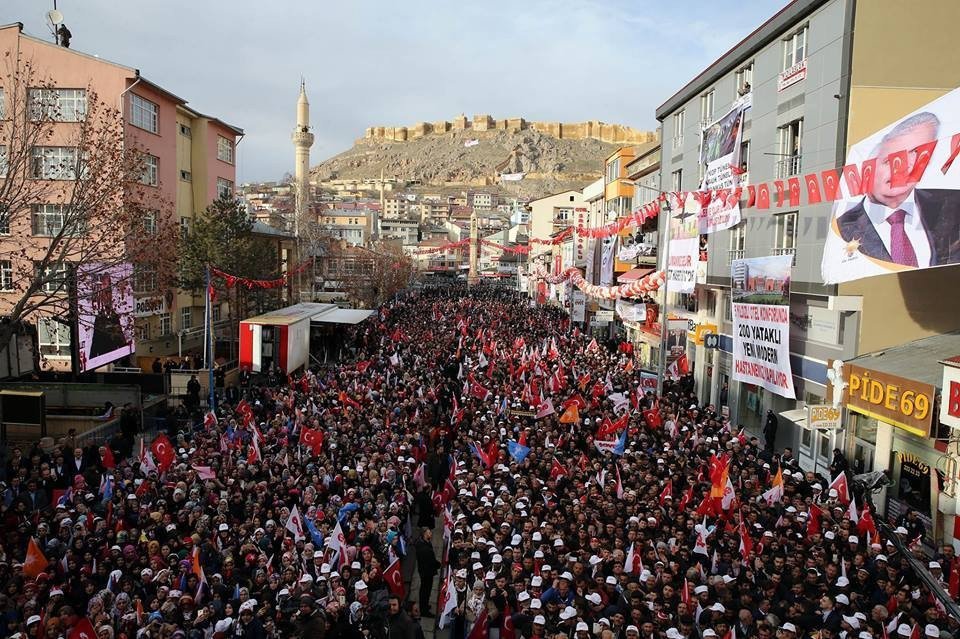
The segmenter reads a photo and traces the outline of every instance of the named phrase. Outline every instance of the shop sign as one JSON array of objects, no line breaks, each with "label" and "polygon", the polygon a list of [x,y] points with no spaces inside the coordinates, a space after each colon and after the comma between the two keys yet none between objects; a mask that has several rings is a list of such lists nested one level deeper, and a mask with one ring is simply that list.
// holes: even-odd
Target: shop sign
[{"label": "shop sign", "polygon": [[708,323],[694,324],[691,336],[694,344],[699,346],[704,345],[704,337],[709,334],[715,334],[719,332],[717,325]]},{"label": "shop sign", "polygon": [[600,310],[595,313],[594,318],[594,323],[600,324],[601,323],[608,323],[613,321],[614,314],[614,310]]},{"label": "shop sign", "polygon": [[134,317],[145,317],[168,312],[166,300],[164,296],[155,296],[151,297],[135,298],[134,313]]},{"label": "shop sign", "polygon": [[960,355],[943,362],[942,396],[940,410],[940,422],[951,428],[960,428]]},{"label": "shop sign", "polygon": [[780,92],[793,85],[805,79],[807,74],[807,60],[806,58],[778,74],[777,91]]},{"label": "shop sign", "polygon": [[808,415],[807,424],[810,429],[836,430],[841,427],[841,409],[827,404],[820,404],[816,405],[807,405]]},{"label": "shop sign", "polygon": [[[920,437],[929,437],[934,405],[935,388],[931,385],[879,371],[867,369],[854,364],[842,363],[842,402],[848,408],[857,412],[893,425]],[[835,378],[832,370],[827,389],[828,395],[832,395]],[[836,371],[837,366],[830,362],[830,366]]]}]

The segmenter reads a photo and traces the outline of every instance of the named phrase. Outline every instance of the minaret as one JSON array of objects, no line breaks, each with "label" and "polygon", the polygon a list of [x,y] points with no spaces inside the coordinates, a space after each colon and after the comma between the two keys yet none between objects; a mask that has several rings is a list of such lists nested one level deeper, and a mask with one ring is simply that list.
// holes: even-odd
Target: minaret
[{"label": "minaret", "polygon": [[305,90],[305,81],[301,78],[300,92],[297,102],[297,120],[296,127],[292,135],[292,139],[295,149],[295,196],[296,194],[294,229],[295,234],[299,237],[299,225],[305,214],[309,201],[309,193],[310,149],[314,142],[314,135],[310,132],[309,113],[309,103]]},{"label": "minaret", "polygon": [[471,214],[470,223],[469,263],[468,282],[471,285],[477,282],[478,278],[478,257],[479,249],[478,226],[478,221],[475,209]]}]

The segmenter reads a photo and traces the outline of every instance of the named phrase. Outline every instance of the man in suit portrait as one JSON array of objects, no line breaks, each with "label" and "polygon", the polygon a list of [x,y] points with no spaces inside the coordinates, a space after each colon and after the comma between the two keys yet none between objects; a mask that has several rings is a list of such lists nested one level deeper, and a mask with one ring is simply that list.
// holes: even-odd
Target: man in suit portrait
[{"label": "man in suit portrait", "polygon": [[908,157],[907,176],[912,171],[919,146],[937,139],[940,127],[939,119],[933,113],[923,112],[904,119],[884,136],[872,156],[877,158],[876,169],[871,189],[861,201],[838,217],[837,222],[840,235],[848,244],[848,252],[858,251],[871,258],[905,266],[919,268],[960,263],[960,190],[946,189],[917,189],[917,182],[908,178],[901,184],[891,184],[890,153],[906,150]]}]

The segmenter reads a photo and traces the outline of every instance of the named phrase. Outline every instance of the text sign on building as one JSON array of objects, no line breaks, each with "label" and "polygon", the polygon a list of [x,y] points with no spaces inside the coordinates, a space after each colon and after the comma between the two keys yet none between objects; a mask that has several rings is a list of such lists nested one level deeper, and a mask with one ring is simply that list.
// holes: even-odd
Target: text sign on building
[{"label": "text sign on building", "polygon": [[940,422],[951,428],[960,428],[960,355],[943,362],[943,372],[942,395],[940,407]]},{"label": "text sign on building", "polygon": [[608,323],[613,321],[614,311],[612,310],[600,310],[595,313],[594,320],[595,323]]},{"label": "text sign on building", "polygon": [[[920,437],[929,437],[933,413],[935,389],[932,385],[883,372],[868,369],[849,363],[843,363],[843,381],[846,385],[843,392],[843,403],[847,408],[901,428]],[[832,384],[828,384],[827,391],[829,396],[832,392]]]},{"label": "text sign on building", "polygon": [[778,74],[777,90],[780,92],[793,85],[805,79],[807,74],[807,60],[804,59]]},{"label": "text sign on building", "polygon": [[811,429],[836,430],[841,427],[841,409],[827,404],[821,405],[808,405],[808,427]]}]

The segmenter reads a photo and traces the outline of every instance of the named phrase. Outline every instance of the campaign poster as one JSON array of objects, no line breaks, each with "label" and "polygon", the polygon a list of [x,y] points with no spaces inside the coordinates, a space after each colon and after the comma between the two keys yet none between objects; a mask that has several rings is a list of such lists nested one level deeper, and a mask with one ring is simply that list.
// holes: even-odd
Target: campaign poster
[{"label": "campaign poster", "polygon": [[698,213],[699,229],[700,234],[707,234],[733,227],[741,221],[739,198],[736,189],[740,184],[740,176],[743,172],[741,165],[741,156],[742,126],[746,111],[751,105],[752,94],[748,94],[735,103],[725,115],[709,125],[702,131],[700,161],[704,168],[704,176],[700,186],[702,192],[711,194],[709,200],[700,204]]},{"label": "campaign poster", "polygon": [[586,294],[575,287],[571,292],[570,298],[571,300],[571,306],[570,317],[571,321],[581,323],[585,321]]},{"label": "campaign poster", "polygon": [[688,328],[688,321],[685,319],[668,319],[668,326],[667,344],[668,352],[668,358],[675,359],[686,352]]},{"label": "campaign poster", "polygon": [[692,194],[686,200],[681,210],[671,212],[670,225],[669,259],[666,267],[669,291],[679,293],[691,293],[695,290],[697,270],[697,264],[699,260],[699,237],[697,212],[700,208]]},{"label": "campaign poster", "polygon": [[647,315],[647,311],[646,304],[642,303],[632,303],[621,299],[617,299],[615,307],[616,311],[623,321],[637,322],[642,323],[646,321]]},{"label": "campaign poster", "polygon": [[134,336],[135,304],[132,287],[133,266],[129,263],[108,265],[98,262],[79,265],[77,272],[77,292],[79,367],[81,372],[92,370],[132,354],[135,350]]},{"label": "campaign poster", "polygon": [[839,187],[839,198],[835,203],[823,255],[821,269],[823,281],[829,284],[846,282],[872,276],[951,265],[960,263],[960,162],[956,162],[957,135],[960,130],[960,89],[955,89],[851,146],[837,185],[824,184],[824,192]]},{"label": "campaign poster", "polygon": [[614,263],[616,243],[616,236],[603,238],[601,249],[600,278],[600,286],[607,287],[613,285],[614,273]]},{"label": "campaign poster", "polygon": [[789,339],[790,323],[789,292],[792,262],[792,255],[784,255],[734,260],[731,267],[732,305],[734,329],[733,348],[733,380],[758,385],[785,398],[796,399],[789,356]]}]

